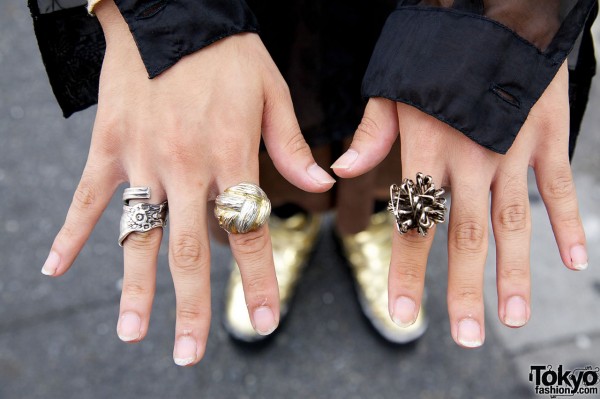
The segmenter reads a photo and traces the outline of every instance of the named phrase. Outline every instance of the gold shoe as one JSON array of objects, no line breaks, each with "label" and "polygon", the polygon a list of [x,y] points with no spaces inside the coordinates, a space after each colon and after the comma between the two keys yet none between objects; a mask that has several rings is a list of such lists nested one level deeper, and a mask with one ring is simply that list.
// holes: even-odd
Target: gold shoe
[{"label": "gold shoe", "polygon": [[[290,302],[302,272],[308,261],[317,239],[321,223],[321,217],[315,215],[297,214],[289,218],[281,219],[271,214],[269,226],[273,250],[274,261],[280,296],[280,319],[284,318],[289,309]],[[236,262],[234,261],[226,293],[224,325],[226,329],[233,338],[246,342],[254,342],[266,338],[256,332],[252,326],[245,300],[240,272]]]},{"label": "gold shoe", "polygon": [[352,272],[360,304],[364,313],[374,327],[384,338],[393,343],[406,344],[419,338],[425,333],[427,326],[427,321],[422,303],[415,323],[407,327],[400,327],[393,322],[389,314],[388,301],[388,276],[391,257],[393,228],[394,222],[393,217],[387,210],[372,215],[368,226],[365,230],[356,234],[340,236],[340,241],[344,254]]}]

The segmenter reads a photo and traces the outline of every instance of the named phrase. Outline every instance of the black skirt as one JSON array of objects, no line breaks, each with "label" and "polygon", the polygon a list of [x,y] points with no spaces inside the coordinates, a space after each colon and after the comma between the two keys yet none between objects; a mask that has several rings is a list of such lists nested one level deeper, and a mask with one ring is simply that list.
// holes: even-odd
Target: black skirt
[{"label": "black skirt", "polygon": [[249,4],[258,19],[261,37],[289,86],[299,122],[308,143],[312,146],[340,140],[353,134],[361,119],[366,102],[361,95],[361,83],[377,40],[387,18],[395,6],[396,1],[378,0],[365,1],[359,0],[289,0],[285,1],[249,0]]}]

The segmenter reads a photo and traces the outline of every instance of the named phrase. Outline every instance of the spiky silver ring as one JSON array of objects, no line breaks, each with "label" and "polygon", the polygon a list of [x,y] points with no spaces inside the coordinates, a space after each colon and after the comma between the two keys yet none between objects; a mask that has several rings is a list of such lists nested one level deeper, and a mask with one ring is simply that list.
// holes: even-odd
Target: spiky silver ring
[{"label": "spiky silver ring", "polygon": [[412,229],[416,229],[421,236],[426,236],[428,232],[434,225],[445,221],[446,204],[446,199],[441,196],[446,192],[442,189],[436,189],[432,177],[419,172],[416,176],[416,181],[405,178],[400,186],[393,184],[390,188],[390,201],[388,205],[388,210],[395,216],[397,229],[402,235]]}]

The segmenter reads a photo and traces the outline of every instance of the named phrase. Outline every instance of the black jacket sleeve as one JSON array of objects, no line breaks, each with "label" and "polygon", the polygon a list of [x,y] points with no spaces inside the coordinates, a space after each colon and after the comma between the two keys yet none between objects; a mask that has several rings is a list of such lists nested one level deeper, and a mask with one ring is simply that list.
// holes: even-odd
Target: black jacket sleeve
[{"label": "black jacket sleeve", "polygon": [[[587,53],[587,74],[594,74],[595,62],[590,54],[589,26],[597,11],[597,0],[560,1],[556,0],[489,0],[457,0],[449,7],[442,6],[449,1],[407,1],[402,1],[386,22],[365,75],[362,88],[364,97],[382,97],[412,105],[448,124],[483,146],[499,153],[506,153],[510,147],[532,108],[556,74],[559,68],[577,43],[586,43],[581,49]],[[587,25],[587,30],[582,40],[582,33]]]},{"label": "black jacket sleeve", "polygon": [[[185,56],[201,49],[220,39],[239,33],[258,31],[258,22],[244,0],[115,0],[133,35],[150,78],[154,78]],[[53,91],[66,117],[97,102],[99,76],[105,48],[104,36],[97,20],[88,14],[83,0],[67,0],[60,2],[53,0],[29,0],[36,36]]]},{"label": "black jacket sleeve", "polygon": [[237,33],[258,31],[258,22],[244,0],[160,0],[156,1],[134,0],[114,0],[117,6],[127,22],[135,39],[150,78],[155,77],[175,63],[184,56],[199,50],[214,42]]}]

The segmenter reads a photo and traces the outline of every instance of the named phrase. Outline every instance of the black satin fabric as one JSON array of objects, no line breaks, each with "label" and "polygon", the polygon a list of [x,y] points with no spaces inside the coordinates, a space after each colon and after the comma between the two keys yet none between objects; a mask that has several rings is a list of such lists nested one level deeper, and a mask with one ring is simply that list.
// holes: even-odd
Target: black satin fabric
[{"label": "black satin fabric", "polygon": [[582,0],[569,14],[547,48],[543,51],[505,26],[470,10],[424,6],[400,5],[387,20],[364,78],[362,90],[365,97],[383,97],[414,106],[452,126],[483,146],[499,153],[505,153],[510,147],[532,108],[553,78],[573,47],[591,14],[597,11],[596,0]]},{"label": "black satin fabric", "polygon": [[258,32],[258,22],[244,0],[114,0],[124,18],[127,22],[133,35],[150,78],[155,77],[175,63],[184,56],[199,50],[223,38],[242,32]]},{"label": "black satin fabric", "polygon": [[52,89],[65,117],[67,117],[96,103],[98,96],[98,83],[105,50],[104,36],[100,25],[96,18],[89,16],[85,6],[70,8],[61,8],[55,3],[42,4],[42,9],[36,0],[30,0],[29,3],[39,47]]},{"label": "black satin fabric", "polygon": [[[508,150],[530,111],[575,45],[576,50],[570,59],[571,151],[574,145],[586,104],[595,64],[590,28],[597,9],[596,0],[249,0],[115,0],[134,36],[150,78],[155,77],[183,57],[221,38],[241,32],[257,32],[260,21],[260,35],[288,83],[303,132],[311,145],[335,142],[352,134],[360,120],[367,97],[380,96],[411,104],[456,128],[481,145],[502,154]],[[66,116],[96,102],[99,72],[104,51],[104,41],[98,21],[86,13],[84,7],[61,9],[57,0],[29,0],[40,48],[54,92]]]},{"label": "black satin fabric", "polygon": [[366,102],[361,97],[360,86],[372,52],[384,22],[396,5],[395,0],[286,0],[247,0],[260,23],[260,34],[262,39],[289,86],[297,117],[307,142],[313,146],[339,141],[353,134],[361,119]]},{"label": "black satin fabric", "polygon": [[[133,35],[150,78],[154,78],[174,64],[184,56],[201,49],[220,39],[242,32],[258,32],[258,22],[244,0],[115,0]],[[105,49],[105,42],[101,27],[96,18],[87,13],[84,0],[76,7],[67,7],[67,3],[72,6],[77,0],[62,1],[56,0],[29,0],[35,30],[43,60],[53,89],[65,117],[97,103],[99,76]]]}]

